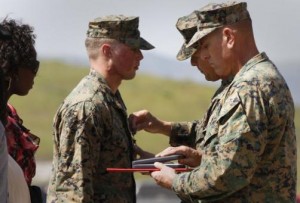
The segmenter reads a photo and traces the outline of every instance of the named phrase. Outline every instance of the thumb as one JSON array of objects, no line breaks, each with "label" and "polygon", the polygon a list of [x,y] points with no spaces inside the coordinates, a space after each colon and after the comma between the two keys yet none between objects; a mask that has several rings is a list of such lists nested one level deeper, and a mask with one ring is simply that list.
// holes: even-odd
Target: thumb
[{"label": "thumb", "polygon": [[156,168],[161,169],[164,167],[164,164],[163,164],[159,162],[155,162],[154,165]]}]

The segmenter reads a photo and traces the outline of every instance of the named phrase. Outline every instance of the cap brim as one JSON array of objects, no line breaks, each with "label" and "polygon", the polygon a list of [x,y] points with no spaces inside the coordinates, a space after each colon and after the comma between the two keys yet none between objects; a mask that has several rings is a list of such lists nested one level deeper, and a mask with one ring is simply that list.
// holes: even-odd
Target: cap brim
[{"label": "cap brim", "polygon": [[198,41],[218,28],[219,27],[214,27],[212,28],[206,28],[202,30],[198,30],[193,36],[192,38],[186,46],[189,47],[191,47],[195,46]]},{"label": "cap brim", "polygon": [[192,47],[186,47],[186,44],[184,43],[178,53],[176,58],[180,61],[181,61],[185,60],[189,58],[196,52],[196,48]]},{"label": "cap brim", "polygon": [[140,38],[140,49],[143,50],[150,50],[156,47],[154,47],[154,46],[147,41],[141,37]]}]

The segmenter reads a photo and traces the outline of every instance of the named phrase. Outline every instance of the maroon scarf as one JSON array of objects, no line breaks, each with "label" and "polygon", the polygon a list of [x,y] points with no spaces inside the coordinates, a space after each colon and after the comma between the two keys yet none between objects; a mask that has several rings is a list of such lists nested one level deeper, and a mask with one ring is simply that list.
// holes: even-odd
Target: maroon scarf
[{"label": "maroon scarf", "polygon": [[14,107],[9,104],[7,106],[7,123],[5,127],[5,131],[7,139],[8,152],[20,166],[22,168],[27,184],[30,185],[33,177],[35,176],[36,168],[36,164],[34,155],[39,146],[40,138],[30,133],[30,131],[22,125],[23,121],[18,115]]}]

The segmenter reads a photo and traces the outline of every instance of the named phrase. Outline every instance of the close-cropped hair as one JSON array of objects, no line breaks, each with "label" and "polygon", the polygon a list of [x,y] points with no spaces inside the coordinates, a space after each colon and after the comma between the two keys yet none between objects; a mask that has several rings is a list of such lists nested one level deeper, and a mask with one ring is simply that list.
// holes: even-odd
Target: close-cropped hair
[{"label": "close-cropped hair", "polygon": [[230,29],[235,29],[244,30],[246,32],[253,32],[252,24],[252,20],[250,19],[245,19],[247,20],[243,20],[239,22],[232,24],[226,26],[232,28]]},{"label": "close-cropped hair", "polygon": [[100,48],[103,44],[107,43],[112,45],[113,46],[118,43],[118,41],[114,39],[102,38],[94,38],[88,37],[87,39],[86,37],[85,44],[86,48],[89,59],[97,59],[99,55]]},{"label": "close-cropped hair", "polygon": [[34,28],[27,24],[23,24],[13,19],[4,19],[0,24],[7,30],[11,33],[11,39],[1,41],[0,46],[0,67],[5,75],[8,74],[12,74],[16,73],[18,68],[26,66],[30,67],[36,60],[37,54],[34,47],[36,35],[33,32]]}]

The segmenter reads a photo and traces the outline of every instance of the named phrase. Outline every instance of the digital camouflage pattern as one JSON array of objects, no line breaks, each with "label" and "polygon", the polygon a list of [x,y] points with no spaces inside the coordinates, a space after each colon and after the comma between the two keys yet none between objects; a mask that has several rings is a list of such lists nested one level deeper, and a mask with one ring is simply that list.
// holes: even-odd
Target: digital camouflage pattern
[{"label": "digital camouflage pattern", "polygon": [[224,81],[212,99],[211,104],[206,114],[201,121],[186,123],[173,123],[170,144],[176,146],[183,144],[190,144],[202,152],[202,160],[200,166],[190,172],[177,175],[173,182],[172,188],[185,202],[228,202],[233,203],[240,202],[244,203],[289,202],[295,202],[297,170],[296,143],[294,120],[294,103],[289,89],[284,79],[274,65],[268,58],[264,52],[250,59],[232,80]]},{"label": "digital camouflage pattern", "polygon": [[199,9],[194,11],[190,14],[186,16],[179,18],[175,26],[184,38],[184,42],[180,50],[177,55],[177,59],[181,61],[186,59],[192,56],[197,49],[197,42],[202,38],[216,29],[221,26],[228,24],[236,23],[236,22],[247,19],[250,19],[250,16],[247,10],[247,4],[244,2],[241,3],[232,2],[218,4],[211,3]]},{"label": "digital camouflage pattern", "polygon": [[54,119],[54,149],[53,168],[48,190],[47,202],[52,203],[63,202],[67,203],[71,202],[102,203],[131,203],[135,202],[135,185],[134,178],[132,173],[108,173],[105,169],[110,167],[131,168],[131,164],[133,159],[133,140],[129,131],[128,126],[126,108],[119,93],[113,94],[103,78],[92,68],[90,74],[84,78],[74,89],[64,101],[59,108]]},{"label": "digital camouflage pattern", "polygon": [[89,23],[89,28],[87,32],[87,37],[96,38],[102,38],[115,39],[132,47],[144,50],[149,50],[155,47],[141,37],[140,36],[140,31],[138,30],[139,22],[139,17],[131,16],[130,17],[122,15],[110,15],[108,16],[100,17],[95,19]]},{"label": "digital camouflage pattern", "polygon": [[180,50],[177,55],[177,59],[181,61],[186,59],[190,57],[195,53],[196,49],[196,47],[188,47],[186,46],[193,36],[197,31],[198,18],[196,12],[198,11],[193,11],[192,13],[186,16],[179,18],[176,24],[176,27],[183,37],[184,38],[184,42]]},{"label": "digital camouflage pattern", "polygon": [[200,9],[200,12],[197,12],[199,22],[197,27],[197,31],[187,45],[187,47],[195,46],[195,45],[200,39],[222,26],[239,22],[244,20],[251,19],[249,13],[247,9],[247,2],[240,2],[230,1],[232,2],[223,3],[219,4],[211,3]]}]

